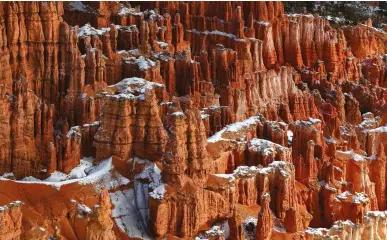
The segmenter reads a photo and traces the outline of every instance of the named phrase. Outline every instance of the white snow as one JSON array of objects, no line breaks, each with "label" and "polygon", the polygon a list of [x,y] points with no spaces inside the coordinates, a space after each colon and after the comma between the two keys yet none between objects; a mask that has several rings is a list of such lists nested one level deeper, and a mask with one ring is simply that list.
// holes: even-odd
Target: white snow
[{"label": "white snow", "polygon": [[330,21],[341,24],[346,22],[346,19],[344,18],[337,17],[333,17],[329,15],[321,18],[325,18],[329,21]]},{"label": "white snow", "polygon": [[310,119],[308,120],[314,124],[322,123],[323,122],[319,119],[309,118]]},{"label": "white snow", "polygon": [[373,27],[368,26],[364,24],[359,24],[366,27],[368,27],[368,28],[383,34],[387,34],[387,32],[384,31],[384,30]]},{"label": "white snow", "polygon": [[290,130],[288,130],[287,133],[288,143],[291,144],[293,139],[293,132]]},{"label": "white snow", "polygon": [[272,161],[274,162],[270,163],[268,167],[263,168],[259,169],[259,174],[267,175],[272,173],[279,172],[282,176],[286,177],[290,176],[290,174],[288,170],[285,168],[289,165],[291,165],[292,164],[284,161]]},{"label": "white snow", "polygon": [[120,230],[128,235],[129,237],[147,239],[152,239],[147,230],[148,228],[149,217],[148,196],[152,197],[156,199],[162,199],[165,192],[165,187],[161,180],[161,171],[156,164],[147,160],[137,158],[133,158],[133,162],[143,163],[145,166],[144,170],[134,177],[134,188],[119,190],[110,193],[110,197],[113,205],[112,216]]},{"label": "white snow", "polygon": [[136,175],[135,179],[146,179],[151,182],[150,186],[151,188],[155,188],[159,186],[161,183],[161,171],[157,166],[156,164],[152,163],[150,165],[145,168],[142,172],[137,175]]},{"label": "white snow", "polygon": [[366,119],[364,120],[357,126],[361,129],[363,129],[363,132],[369,132],[367,131],[375,126],[377,126],[377,121],[376,121],[373,119]]},{"label": "white snow", "polygon": [[165,186],[166,185],[162,184],[160,185],[153,190],[153,191],[149,193],[149,197],[150,196],[155,199],[163,199],[164,195],[166,192]]},{"label": "white snow", "polygon": [[368,196],[364,193],[355,193],[353,200],[353,203],[358,204],[360,204],[368,202],[369,200]]},{"label": "white snow", "polygon": [[10,203],[6,205],[0,206],[0,212],[2,212],[7,211],[10,207],[15,206],[19,206],[23,205],[23,202],[22,202],[18,200],[11,202]]},{"label": "white snow", "polygon": [[77,204],[77,210],[78,216],[82,217],[89,214],[92,214],[92,210],[87,206],[83,204]]},{"label": "white snow", "polygon": [[185,114],[183,112],[179,111],[175,112],[174,112],[170,115],[173,116],[185,116]]},{"label": "white snow", "polygon": [[77,11],[89,13],[97,13],[96,10],[84,4],[80,1],[70,1],[68,5],[67,3],[66,9],[67,9],[71,11]]},{"label": "white snow", "polygon": [[59,171],[55,171],[45,180],[48,182],[59,182],[63,181],[67,179],[68,175]]},{"label": "white snow", "polygon": [[110,193],[110,198],[113,206],[112,213],[112,217],[120,230],[125,233],[129,236],[135,238],[152,239],[149,235],[146,228],[143,223],[141,216],[135,202],[135,193],[134,189],[126,189],[124,190],[120,190]]},{"label": "white snow", "polygon": [[236,35],[224,32],[218,31],[219,30],[211,31],[207,31],[209,30],[203,31],[199,31],[195,29],[191,30],[186,30],[186,32],[192,32],[196,34],[212,35],[223,36],[236,40],[240,41],[244,41],[244,39],[238,39],[236,36]]},{"label": "white snow", "polygon": [[11,172],[9,173],[5,173],[0,177],[10,179],[15,179],[15,177],[13,173]]},{"label": "white snow", "polygon": [[109,88],[116,89],[116,92],[113,94],[105,93],[107,97],[108,96],[114,98],[130,99],[134,100],[135,99],[144,100],[145,98],[145,94],[149,91],[150,91],[156,87],[160,88],[165,86],[162,84],[146,81],[145,79],[134,77],[130,78],[127,78],[122,80],[116,84],[114,85],[109,86]]},{"label": "white snow", "polygon": [[267,175],[271,173],[274,173],[274,168],[270,167],[264,167],[266,168],[261,168],[259,171],[260,174]]},{"label": "white snow", "polygon": [[328,231],[328,229],[324,228],[312,228],[308,227],[305,232],[310,235],[314,235],[321,236],[321,237],[325,236]]},{"label": "white snow", "polygon": [[[334,222],[333,226],[329,229],[323,228],[310,228],[308,227],[305,232],[308,235],[324,237],[320,239],[332,239],[336,236],[330,235],[336,233],[339,231],[343,231],[343,229],[347,229],[350,231],[356,231],[356,228],[358,228],[358,224],[356,224],[349,220],[341,221],[343,220],[339,220],[335,222]],[[375,220],[378,221],[382,220],[383,218],[383,222],[387,217],[387,212],[385,211],[368,211],[367,213],[366,211],[364,218],[366,222],[372,222],[371,218],[376,218]],[[382,218],[380,220],[377,218]]]},{"label": "white snow", "polygon": [[334,143],[335,144],[336,143],[335,139],[331,137],[329,138],[323,137],[324,141],[327,143]]},{"label": "white snow", "polygon": [[75,126],[73,127],[68,131],[66,137],[67,135],[67,138],[71,137],[71,135],[74,135],[81,136],[80,129],[80,127],[79,126]]},{"label": "white snow", "polygon": [[[95,184],[96,188],[106,187],[108,190],[113,189],[119,186],[127,185],[130,181],[128,179],[122,176],[117,172],[113,172],[114,167],[112,164],[112,158],[110,158],[105,160],[94,166],[87,167],[90,163],[90,159],[82,159],[80,164],[76,167],[68,175],[55,171],[53,175],[44,180],[41,180],[30,177],[25,178],[22,180],[14,181],[23,184],[40,184],[49,185],[59,190],[63,185],[75,183],[84,184]],[[5,178],[1,177],[0,180],[13,181]]]},{"label": "white snow", "polygon": [[311,14],[285,14],[286,16],[291,17],[302,17],[313,18],[313,15]]},{"label": "white snow", "polygon": [[201,119],[205,119],[210,117],[210,115],[208,114],[201,113]]},{"label": "white snow", "polygon": [[138,58],[130,57],[125,59],[125,61],[134,61],[138,66],[140,70],[141,71],[145,71],[155,66],[157,64],[148,58],[143,57],[145,56],[141,56]]},{"label": "white snow", "polygon": [[371,217],[376,217],[387,218],[387,211],[368,211],[366,214],[366,216]]},{"label": "white snow", "polygon": [[343,200],[347,199],[347,198],[352,196],[352,194],[348,191],[346,191],[342,193],[337,196],[337,198]]},{"label": "white snow", "polygon": [[324,186],[325,188],[326,189],[330,191],[337,192],[337,188],[332,187],[328,186],[330,185],[326,183]]},{"label": "white snow", "polygon": [[212,136],[208,138],[208,142],[211,143],[213,143],[222,140],[227,140],[221,137],[224,133],[231,132],[238,132],[242,129],[247,128],[251,126],[256,125],[260,122],[260,116],[253,116],[243,121],[235,123],[228,125],[221,130],[217,132]]},{"label": "white snow", "polygon": [[310,118],[306,121],[300,120],[295,121],[294,124],[298,126],[307,127],[305,126],[315,125],[323,122],[319,119]]},{"label": "white snow", "polygon": [[121,4],[119,11],[118,10],[118,15],[120,16],[129,15],[142,16],[143,14],[143,12],[139,12],[134,8],[128,8]]},{"label": "white snow", "polygon": [[243,128],[246,128],[252,126],[250,125],[255,125],[260,122],[260,117],[258,116],[253,116],[244,121],[232,124],[227,126],[227,129],[228,131],[237,132]]},{"label": "white snow", "polygon": [[284,227],[276,225],[273,226],[275,227],[273,227],[276,232],[279,232],[284,233],[288,231],[284,228]]},{"label": "white snow", "polygon": [[269,22],[261,21],[254,21],[257,23],[261,25],[268,26],[271,24]]},{"label": "white snow", "polygon": [[252,177],[256,175],[259,171],[259,170],[261,170],[254,166],[248,167],[250,166],[240,166],[235,169],[233,173],[234,176],[243,177]]},{"label": "white snow", "polygon": [[84,158],[80,160],[80,164],[71,170],[71,171],[68,175],[64,173],[57,171],[56,171],[49,176],[45,181],[52,182],[58,182],[71,179],[78,179],[86,177],[87,175],[85,171],[87,169],[93,165],[92,163],[93,159],[90,157],[88,158]]},{"label": "white snow", "polygon": [[387,133],[387,126],[381,126],[383,127],[381,127],[376,128],[368,131],[371,133]]},{"label": "white snow", "polygon": [[88,124],[84,124],[83,127],[98,126],[100,125],[100,121],[95,121],[95,122]]},{"label": "white snow", "polygon": [[368,160],[372,160],[372,157],[367,157],[356,153],[352,150],[347,151],[343,151],[337,150],[338,157],[341,158],[345,156],[346,156],[353,160],[357,162],[364,162]]},{"label": "white snow", "polygon": [[157,42],[161,48],[166,48],[170,45],[169,44],[164,42],[158,41]]},{"label": "white snow", "polygon": [[247,146],[250,151],[261,152],[264,156],[272,155],[276,156],[277,152],[282,152],[288,149],[280,145],[264,139],[262,139],[255,138],[248,142]]},{"label": "white snow", "polygon": [[80,27],[77,34],[79,38],[82,38],[93,35],[103,35],[105,32],[110,31],[110,28],[107,28],[97,29],[93,27],[89,24],[85,24],[84,26]]},{"label": "white snow", "polygon": [[87,7],[80,1],[72,1],[70,2],[69,3],[69,7],[70,5],[73,9],[74,10],[83,11],[83,12],[87,11]]},{"label": "white snow", "polygon": [[352,200],[352,203],[357,204],[362,204],[368,202],[369,200],[368,196],[364,193],[357,193],[357,192],[353,194],[351,192],[347,191],[344,192],[338,195],[335,199],[335,201],[338,201],[350,199]]},{"label": "white snow", "polygon": [[28,177],[24,177],[21,181],[30,182],[41,182],[41,180],[31,176],[26,176]]},{"label": "white snow", "polygon": [[229,184],[230,183],[233,183],[235,180],[234,174],[212,174],[217,177],[222,178],[228,179]]},{"label": "white snow", "polygon": [[228,221],[224,221],[219,223],[218,223],[211,227],[209,230],[199,233],[197,237],[195,237],[195,240],[206,240],[214,238],[216,238],[216,236],[223,236],[220,238],[229,239],[230,237],[230,229],[228,223]]},{"label": "white snow", "polygon": [[356,161],[364,161],[364,159],[365,161],[364,156],[357,154],[353,152],[351,154],[352,159]]},{"label": "white snow", "polygon": [[[139,31],[136,25],[134,23],[133,25],[127,26],[115,25],[116,29],[121,31],[122,32],[135,32],[139,33]],[[121,53],[125,52],[129,52],[130,50],[128,51],[124,50],[120,50],[116,53],[121,52]]]},{"label": "white snow", "polygon": [[224,235],[224,231],[222,230],[221,230],[220,226],[213,226],[213,227],[205,232],[207,234],[205,235],[212,236],[222,236]]}]

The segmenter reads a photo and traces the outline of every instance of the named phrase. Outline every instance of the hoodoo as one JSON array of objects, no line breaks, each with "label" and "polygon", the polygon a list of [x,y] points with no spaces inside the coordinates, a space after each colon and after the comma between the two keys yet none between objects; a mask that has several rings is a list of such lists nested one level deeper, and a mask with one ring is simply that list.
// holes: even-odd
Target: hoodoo
[{"label": "hoodoo", "polygon": [[61,2],[13,2],[1,1],[0,6],[0,185],[0,240],[29,239],[95,240],[126,239],[208,239],[214,240],[243,239],[387,239],[386,181],[387,119],[387,34],[385,25],[387,9],[385,2],[203,2],[198,1],[96,2],[77,1]]}]

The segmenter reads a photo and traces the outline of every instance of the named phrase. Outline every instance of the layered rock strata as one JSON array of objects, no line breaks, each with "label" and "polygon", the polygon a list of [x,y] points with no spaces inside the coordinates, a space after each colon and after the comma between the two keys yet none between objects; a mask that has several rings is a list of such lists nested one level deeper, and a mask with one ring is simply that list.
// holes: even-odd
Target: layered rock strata
[{"label": "layered rock strata", "polygon": [[[258,239],[324,239],[337,235],[343,239],[385,238],[386,172],[387,105],[386,100],[386,32],[371,26],[372,22],[350,26],[331,24],[328,19],[308,14],[285,14],[283,4],[279,2],[145,2],[135,7],[125,2],[0,2],[0,101],[3,111],[0,123],[0,183],[10,189],[21,189],[19,194],[0,195],[0,202],[8,203],[23,196],[29,205],[22,207],[12,204],[0,211],[0,238],[54,239],[118,239],[155,237],[159,238]],[[118,172],[128,177],[128,182],[110,188],[113,203],[120,204],[124,211],[112,210],[108,190],[94,191],[93,183],[83,186],[73,181],[62,190],[46,185],[38,179],[52,179],[60,172],[72,175],[83,157],[94,157],[94,164],[101,164],[110,157]],[[23,184],[32,179],[31,188],[42,190],[38,195],[45,199],[54,196],[47,206],[40,205]],[[82,194],[82,203],[72,199],[74,190]],[[128,218],[137,223],[137,230],[125,225]],[[94,174],[86,168],[79,175]],[[151,173],[148,164],[154,166]]]}]

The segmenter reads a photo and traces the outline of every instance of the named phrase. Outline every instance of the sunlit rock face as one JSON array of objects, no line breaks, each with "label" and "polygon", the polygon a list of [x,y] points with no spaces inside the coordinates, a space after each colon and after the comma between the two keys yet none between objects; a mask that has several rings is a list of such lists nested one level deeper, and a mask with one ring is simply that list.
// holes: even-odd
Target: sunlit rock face
[{"label": "sunlit rock face", "polygon": [[[379,16],[385,7],[384,3],[309,3],[300,13],[296,4],[276,2],[140,2],[138,6],[129,2],[0,2],[0,157],[0,221],[0,239],[238,239],[325,239],[337,236],[341,239],[386,239],[386,218],[387,82],[387,33],[381,28]],[[371,17],[354,22],[348,11],[356,8],[374,13]],[[323,7],[328,13],[343,11],[341,6],[347,6],[341,16],[318,15]],[[354,13],[362,17],[366,13]]]}]

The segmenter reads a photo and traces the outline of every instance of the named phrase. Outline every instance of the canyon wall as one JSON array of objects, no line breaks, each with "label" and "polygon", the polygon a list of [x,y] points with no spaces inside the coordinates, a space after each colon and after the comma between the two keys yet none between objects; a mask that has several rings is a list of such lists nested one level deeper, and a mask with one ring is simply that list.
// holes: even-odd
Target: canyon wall
[{"label": "canyon wall", "polygon": [[[0,203],[8,204],[16,199],[27,203],[24,207],[12,203],[0,212],[0,238],[9,239],[25,238],[34,239],[53,237],[60,239],[117,239],[157,237],[228,239],[321,239],[335,235],[356,239],[386,237],[380,226],[385,226],[386,194],[386,155],[387,122],[386,63],[387,33],[372,26],[372,22],[350,26],[333,24],[326,18],[308,14],[286,14],[282,2],[143,2],[135,7],[126,2],[1,2],[0,7],[0,69],[0,99],[3,112],[0,123],[0,181],[7,187],[27,188],[23,182],[33,178],[31,187],[67,197],[53,200],[61,214],[27,202],[33,196],[29,193],[0,196]],[[106,189],[96,184],[66,183],[64,190],[49,187],[43,183],[60,172],[69,175],[87,157],[94,159],[94,167],[110,158],[116,171],[127,178],[128,182]],[[115,194],[125,195],[130,201],[121,203],[126,210],[135,204],[135,213],[146,233],[137,234],[136,229],[124,227],[120,213],[111,209]],[[76,202],[72,202],[70,192],[81,187],[86,194]],[[37,209],[46,209],[37,222],[31,213]],[[85,169],[81,176],[94,174]],[[57,217],[59,223],[48,220]],[[150,175],[148,166],[154,167]],[[45,230],[37,230],[40,224]]]}]

